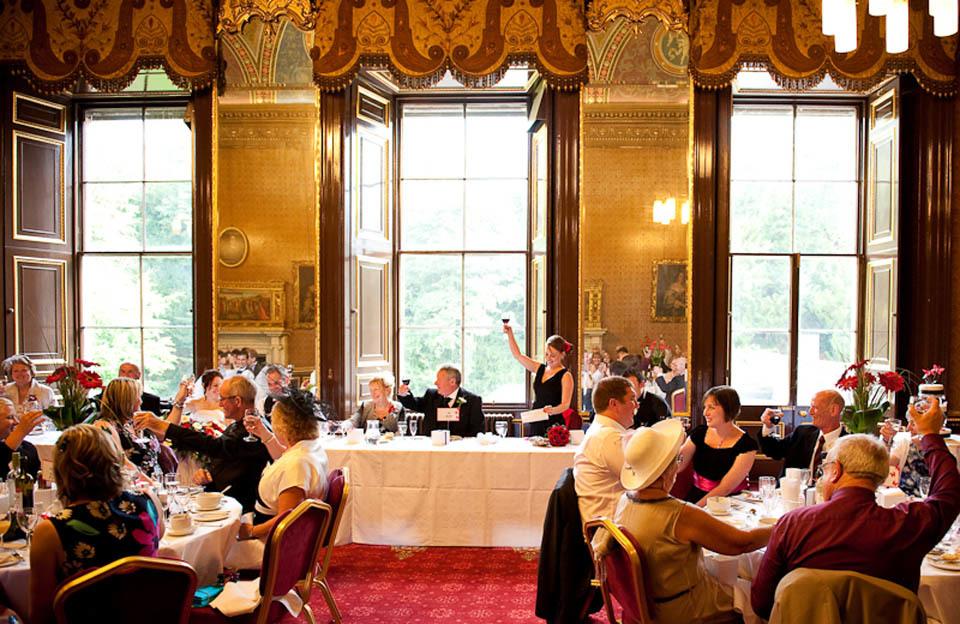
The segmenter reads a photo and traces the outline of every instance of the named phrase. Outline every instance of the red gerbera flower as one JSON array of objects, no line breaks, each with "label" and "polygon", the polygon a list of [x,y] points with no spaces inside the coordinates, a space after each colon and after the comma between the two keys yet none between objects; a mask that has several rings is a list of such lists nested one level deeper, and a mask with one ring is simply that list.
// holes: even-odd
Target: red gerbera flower
[{"label": "red gerbera flower", "polygon": [[77,364],[86,367],[90,367],[99,366],[99,364],[95,362],[90,361],[77,358],[75,361]]},{"label": "red gerbera flower", "polygon": [[857,388],[859,383],[856,376],[843,376],[836,384],[837,387],[844,390],[853,390]]},{"label": "red gerbera flower", "polygon": [[888,371],[879,373],[879,384],[886,390],[892,392],[898,392],[904,389],[905,385],[903,377],[899,374],[892,371]]}]

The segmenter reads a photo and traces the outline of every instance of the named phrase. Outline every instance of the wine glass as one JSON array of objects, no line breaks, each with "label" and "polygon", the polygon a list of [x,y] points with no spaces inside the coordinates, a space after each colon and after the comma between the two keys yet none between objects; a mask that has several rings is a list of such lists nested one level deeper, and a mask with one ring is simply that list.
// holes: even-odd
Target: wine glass
[{"label": "wine glass", "polygon": [[691,426],[691,421],[690,417],[680,417],[680,420],[684,429],[685,430],[689,430]]},{"label": "wine glass", "polygon": [[402,438],[405,434],[407,429],[407,419],[397,419],[397,436]]},{"label": "wine glass", "polygon": [[31,506],[17,510],[17,520],[21,528],[24,532],[26,536],[26,541],[28,549],[29,549],[31,541],[31,537],[38,520],[39,516]]},{"label": "wine glass", "polygon": [[502,318],[501,319],[502,322],[504,326],[505,325],[509,324],[510,320],[510,318],[508,317],[504,317]]},{"label": "wine glass", "polygon": [[409,424],[409,428],[411,437],[416,437],[417,430],[418,424],[418,419],[413,417],[408,420]]},{"label": "wine glass", "polygon": [[502,440],[506,437],[508,430],[508,422],[502,420],[495,422],[495,430]]},{"label": "wine glass", "polygon": [[188,512],[188,506],[190,498],[190,492],[189,488],[185,486],[177,485],[173,492],[173,500],[177,508],[177,512],[184,513]]},{"label": "wine glass", "polygon": [[244,414],[244,424],[247,430],[247,435],[243,439],[244,441],[249,442],[258,442],[259,438],[254,435],[253,434],[250,428],[246,426],[246,422],[247,418],[260,418],[255,409],[247,409]]},{"label": "wine glass", "polygon": [[[134,430],[137,435],[132,439],[135,443],[141,446],[147,446],[150,442],[150,438],[146,434],[146,428],[138,428],[134,426]],[[134,421],[139,416],[152,414],[151,412],[143,411],[137,411],[133,413]]]},{"label": "wine glass", "polygon": [[765,515],[769,516],[773,512],[773,508],[776,500],[776,479],[771,476],[761,476],[759,479],[759,492],[763,505]]}]

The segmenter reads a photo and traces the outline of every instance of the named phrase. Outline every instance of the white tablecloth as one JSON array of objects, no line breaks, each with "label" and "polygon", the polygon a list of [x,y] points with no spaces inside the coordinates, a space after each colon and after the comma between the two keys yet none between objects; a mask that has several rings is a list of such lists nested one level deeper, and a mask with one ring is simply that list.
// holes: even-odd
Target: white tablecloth
[{"label": "white tablecloth", "polygon": [[556,448],[535,447],[521,438],[505,438],[492,445],[481,445],[474,439],[457,440],[446,446],[432,446],[430,439],[405,437],[383,444],[347,444],[344,439],[331,439],[325,446],[331,468],[350,467],[351,491],[337,541],[371,544],[438,546],[504,546],[527,547],[539,546],[547,501],[563,470],[572,465],[575,446]]},{"label": "white tablecloth", "polygon": [[[198,587],[216,582],[217,575],[222,571],[226,554],[237,536],[241,506],[234,498],[224,497],[224,507],[229,513],[228,518],[217,522],[197,523],[197,528],[193,534],[179,537],[164,536],[160,543],[159,553],[161,557],[182,559],[194,567],[198,576]],[[27,614],[29,602],[29,553],[25,550],[20,550],[26,560],[14,566],[0,568],[0,585],[10,602],[9,607],[22,615]]]},{"label": "white tablecloth", "polygon": [[[764,623],[752,610],[750,602],[751,582],[759,568],[764,553],[762,549],[757,551],[737,556],[728,556],[705,551],[705,561],[707,570],[733,591],[734,607],[743,615],[745,624]],[[943,624],[960,624],[960,572],[950,572],[933,567],[925,560],[921,568],[921,576],[918,595],[928,617],[928,622],[939,622]],[[737,506],[730,515],[717,518],[734,524],[740,528],[757,526],[754,518],[759,515],[760,506],[738,501]],[[751,506],[757,510],[757,515],[748,514]]]}]

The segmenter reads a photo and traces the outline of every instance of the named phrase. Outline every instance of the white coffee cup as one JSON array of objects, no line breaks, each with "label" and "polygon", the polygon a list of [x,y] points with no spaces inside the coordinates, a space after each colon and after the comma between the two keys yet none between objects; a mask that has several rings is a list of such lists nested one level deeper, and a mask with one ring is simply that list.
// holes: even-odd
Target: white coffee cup
[{"label": "white coffee cup", "polygon": [[204,492],[197,495],[196,500],[196,505],[199,510],[206,511],[217,509],[221,502],[223,495],[219,492]]},{"label": "white coffee cup", "polygon": [[578,445],[584,440],[585,433],[582,429],[574,429],[569,432],[570,438],[570,444],[574,445]]},{"label": "white coffee cup", "polygon": [[799,482],[802,478],[802,468],[787,468],[785,471],[785,478],[795,480]]},{"label": "white coffee cup", "polygon": [[193,526],[193,520],[189,514],[177,514],[170,517],[169,521],[170,529],[175,532],[181,533],[188,532]]},{"label": "white coffee cup", "polygon": [[730,503],[730,499],[726,497],[711,497],[707,499],[707,507],[710,512],[722,514],[729,513],[731,505]]}]

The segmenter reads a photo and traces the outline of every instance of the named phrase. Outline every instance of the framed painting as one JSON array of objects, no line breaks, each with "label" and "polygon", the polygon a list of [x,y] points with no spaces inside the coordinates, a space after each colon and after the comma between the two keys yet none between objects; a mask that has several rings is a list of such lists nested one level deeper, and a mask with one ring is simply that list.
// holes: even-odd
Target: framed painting
[{"label": "framed painting", "polygon": [[316,274],[315,265],[311,262],[294,262],[294,271],[295,328],[315,328],[316,304],[316,289],[315,282]]},{"label": "framed painting", "polygon": [[653,265],[653,286],[651,308],[652,320],[656,322],[685,322],[687,317],[687,262],[683,260],[656,260]]},{"label": "framed painting", "polygon": [[282,281],[262,282],[225,283],[217,289],[217,319],[221,327],[284,327],[284,286]]}]

